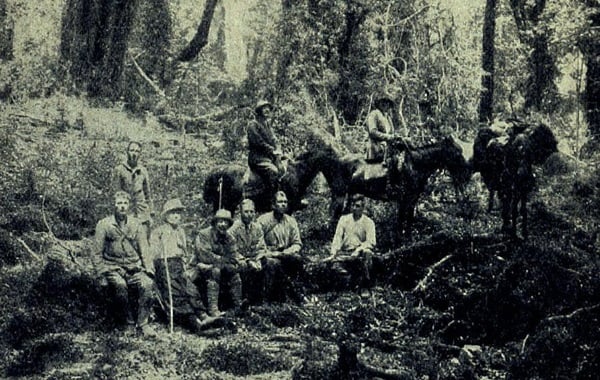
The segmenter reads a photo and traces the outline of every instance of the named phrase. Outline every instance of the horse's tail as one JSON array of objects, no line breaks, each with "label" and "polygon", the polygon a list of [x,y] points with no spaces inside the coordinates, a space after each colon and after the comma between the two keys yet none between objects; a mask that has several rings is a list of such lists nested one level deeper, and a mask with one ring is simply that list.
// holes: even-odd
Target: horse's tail
[{"label": "horse's tail", "polygon": [[546,124],[541,123],[528,127],[528,129],[524,132],[529,141],[532,151],[532,163],[538,165],[543,164],[550,155],[556,152],[558,143],[551,129]]}]

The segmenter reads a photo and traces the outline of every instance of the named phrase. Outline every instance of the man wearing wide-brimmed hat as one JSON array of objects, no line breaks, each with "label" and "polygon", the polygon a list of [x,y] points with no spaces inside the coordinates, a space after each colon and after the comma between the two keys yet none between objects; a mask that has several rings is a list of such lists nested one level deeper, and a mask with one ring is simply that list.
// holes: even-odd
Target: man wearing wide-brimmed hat
[{"label": "man wearing wide-brimmed hat", "polygon": [[383,162],[387,156],[387,143],[394,138],[394,128],[392,120],[392,114],[395,104],[392,96],[385,92],[378,95],[375,99],[373,108],[367,117],[366,123],[368,132],[369,142],[367,149],[367,156],[366,158],[368,162],[376,163]]},{"label": "man wearing wide-brimmed hat", "polygon": [[269,196],[272,195],[277,188],[279,179],[282,173],[281,166],[281,151],[277,139],[274,134],[271,125],[272,119],[273,105],[269,102],[265,100],[259,100],[255,107],[255,118],[250,124],[247,131],[248,143],[248,163],[250,168],[262,178],[265,183]]},{"label": "man wearing wide-brimmed hat", "polygon": [[228,284],[231,298],[234,308],[240,308],[242,301],[242,287],[239,269],[240,257],[234,239],[228,230],[233,223],[231,212],[220,208],[215,214],[211,226],[199,231],[194,244],[195,249],[191,264],[196,281],[202,278],[206,280],[208,313],[212,316],[222,315],[219,309],[219,293],[221,281]]},{"label": "man wearing wide-brimmed hat", "polygon": [[185,209],[180,199],[171,199],[164,204],[161,214],[163,223],[152,231],[150,243],[151,248],[154,253],[155,280],[165,313],[169,315],[171,311],[170,303],[172,299],[173,319],[196,332],[199,332],[215,320],[208,316],[199,291],[186,274],[186,262],[190,259],[187,246],[187,240],[185,232],[181,225],[183,213]]}]

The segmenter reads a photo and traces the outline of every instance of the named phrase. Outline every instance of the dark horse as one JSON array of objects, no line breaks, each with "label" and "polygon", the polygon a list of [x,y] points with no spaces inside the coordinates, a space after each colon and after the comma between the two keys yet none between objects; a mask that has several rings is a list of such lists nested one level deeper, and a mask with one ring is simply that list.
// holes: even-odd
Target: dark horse
[{"label": "dark horse", "polygon": [[557,141],[549,127],[542,123],[536,124],[515,123],[505,131],[495,129],[488,127],[480,129],[474,142],[472,164],[473,170],[481,173],[482,179],[490,193],[488,204],[488,211],[492,210],[494,192],[498,192],[502,207],[502,230],[515,237],[519,210],[522,218],[522,234],[525,239],[528,234],[526,202],[529,194],[535,186],[535,180],[532,166],[543,164],[549,156],[557,151]]},{"label": "dark horse", "polygon": [[[398,208],[398,222],[399,232],[403,231],[409,234],[414,220],[414,211],[419,198],[424,191],[429,177],[439,169],[446,169],[450,174],[456,187],[460,190],[470,178],[470,171],[468,163],[463,156],[461,148],[452,137],[447,137],[437,142],[419,147],[413,147],[403,142],[397,142],[390,147],[390,158],[385,168],[382,164],[371,164],[356,156],[349,156],[344,158],[345,166],[352,168],[348,170],[340,170],[339,173],[352,173],[346,179],[346,190],[348,194],[359,193],[376,200],[397,202]],[[336,212],[341,214],[341,208]]]},{"label": "dark horse", "polygon": [[[205,180],[203,196],[206,203],[212,205],[215,211],[219,206],[219,199],[221,199],[221,207],[233,212],[244,197],[252,199],[255,203],[258,213],[271,210],[271,197],[266,193],[261,181],[256,175],[252,175],[254,183],[249,187],[243,183],[247,167],[240,165],[226,165],[217,167],[210,172]],[[338,166],[339,154],[333,145],[327,143],[322,140],[310,145],[312,149],[301,154],[289,162],[286,173],[280,181],[280,189],[287,193],[289,204],[289,211],[292,212],[301,208],[301,201],[307,189],[319,172],[323,173],[329,184]]]}]

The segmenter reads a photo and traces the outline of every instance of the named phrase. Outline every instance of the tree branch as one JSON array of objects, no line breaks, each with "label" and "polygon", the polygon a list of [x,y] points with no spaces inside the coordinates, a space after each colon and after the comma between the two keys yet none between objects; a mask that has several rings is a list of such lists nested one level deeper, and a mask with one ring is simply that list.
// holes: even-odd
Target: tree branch
[{"label": "tree branch", "polygon": [[28,253],[38,261],[42,261],[42,258],[36,253],[27,245],[25,241],[18,237],[14,238],[23,246]]},{"label": "tree branch", "polygon": [[200,24],[195,35],[188,45],[182,50],[177,59],[178,61],[185,62],[190,61],[196,57],[208,41],[208,37],[214,13],[218,0],[208,0],[206,4]]},{"label": "tree branch", "polygon": [[136,60],[134,56],[129,51],[128,54],[136,69],[143,79],[151,86],[154,91],[162,97],[165,98],[166,96],[165,92],[156,84],[152,80],[143,70],[139,65]]},{"label": "tree branch", "polygon": [[423,291],[427,288],[427,283],[434,272],[436,268],[440,267],[442,264],[454,256],[450,254],[446,256],[428,268],[428,273],[419,282],[412,291]]}]

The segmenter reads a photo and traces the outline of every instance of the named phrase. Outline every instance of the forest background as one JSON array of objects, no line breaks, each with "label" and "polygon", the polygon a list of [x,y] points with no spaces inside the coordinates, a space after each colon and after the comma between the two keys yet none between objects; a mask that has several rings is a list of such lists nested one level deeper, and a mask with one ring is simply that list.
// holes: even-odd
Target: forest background
[{"label": "forest background", "polygon": [[[599,2],[592,0],[493,0],[470,2],[455,0],[413,0],[397,2],[375,0],[245,1],[139,0],[135,1],[83,0],[0,0],[0,193],[0,241],[3,287],[3,370],[6,375],[48,378],[136,376],[200,376],[264,375],[276,370],[300,379],[308,368],[332,369],[331,363],[315,364],[314,352],[335,346],[332,335],[342,324],[348,304],[365,314],[378,335],[394,320],[392,339],[399,348],[391,352],[409,375],[447,378],[482,377],[594,377],[598,347],[598,289],[597,250],[598,202],[597,147],[600,140],[600,73]],[[540,172],[533,219],[539,219],[537,240],[523,246],[496,242],[479,248],[486,259],[470,257],[443,272],[429,296],[404,290],[414,288],[409,280],[394,287],[394,301],[386,297],[387,287],[372,296],[386,307],[367,312],[353,295],[330,302],[314,298],[310,318],[286,304],[256,312],[270,337],[279,333],[275,315],[289,315],[296,335],[284,359],[247,341],[218,339],[201,344],[180,333],[176,352],[166,352],[174,337],[163,337],[165,345],[150,353],[144,342],[103,332],[103,308],[96,301],[85,245],[98,219],[110,212],[109,174],[132,138],[144,142],[143,158],[152,175],[155,207],[176,195],[187,205],[190,234],[206,221],[210,212],[200,197],[204,176],[213,166],[231,161],[245,163],[245,129],[256,101],[265,97],[276,104],[276,131],[290,156],[307,150],[314,129],[327,130],[347,152],[362,153],[366,138],[364,120],[374,97],[385,90],[398,100],[394,123],[418,144],[430,138],[420,125],[432,118],[443,133],[471,141],[482,122],[517,117],[546,122],[558,138],[560,154]],[[493,233],[497,227],[497,216],[473,210],[467,219],[456,217],[458,207],[444,205],[432,190],[420,205],[421,231],[401,248],[382,233],[382,250],[397,251],[429,240],[441,229],[453,236]],[[311,190],[312,208],[299,215],[309,252],[322,255],[327,241],[327,188],[321,179]],[[475,323],[492,312],[474,299],[493,290],[520,316],[514,336],[491,325],[471,333],[448,333],[459,321]],[[233,370],[222,354],[241,352],[258,363]],[[369,211],[384,226],[394,212],[375,202]],[[444,256],[410,262],[417,278]],[[305,342],[308,326],[319,325],[323,347]],[[477,177],[473,178],[472,198],[483,204],[485,195]],[[491,284],[478,277],[487,264],[498,270]],[[460,315],[458,304],[466,310],[476,302],[481,315]],[[561,292],[547,293],[547,277],[555,277]],[[390,316],[401,311],[415,320],[401,323]],[[260,342],[261,336],[249,327],[250,342]],[[581,317],[593,331],[578,331]],[[509,263],[487,262],[497,256],[507,257]],[[558,265],[574,277],[553,273]],[[435,297],[449,291],[453,294],[443,301]],[[197,343],[192,355],[184,346]],[[509,317],[499,325],[516,325]],[[381,352],[373,360],[385,361]],[[174,365],[184,357],[187,365]],[[276,353],[284,349],[275,341]],[[417,344],[407,338],[415,333]]]}]

